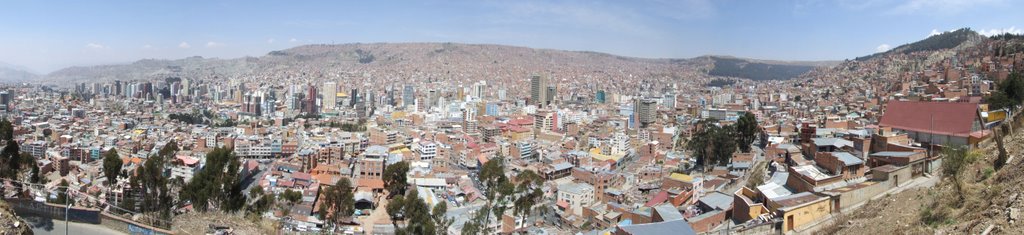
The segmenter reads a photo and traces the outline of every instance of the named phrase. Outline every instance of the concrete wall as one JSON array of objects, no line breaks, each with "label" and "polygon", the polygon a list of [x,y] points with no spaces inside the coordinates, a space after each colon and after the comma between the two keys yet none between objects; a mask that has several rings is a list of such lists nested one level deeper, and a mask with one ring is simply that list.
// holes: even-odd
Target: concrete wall
[{"label": "concrete wall", "polygon": [[65,220],[65,212],[68,211],[67,219],[71,221],[76,222],[95,224],[99,224],[101,220],[100,217],[100,212],[98,209],[80,208],[74,207],[67,209],[65,205],[54,204],[50,203],[37,202],[31,199],[19,198],[9,198],[5,199],[15,212],[20,215],[33,215],[45,217],[54,220]]},{"label": "concrete wall", "polygon": [[878,181],[892,181],[892,187],[897,187],[906,184],[912,180],[912,168],[908,165],[889,173],[877,171],[873,173],[873,180]]},{"label": "concrete wall", "polygon": [[118,217],[118,216],[106,213],[102,213],[101,215],[103,219],[101,225],[111,229],[129,234],[156,235],[170,235],[176,233],[146,225],[126,219]]},{"label": "concrete wall", "polygon": [[700,233],[707,232],[716,227],[720,225],[726,221],[727,212],[725,211],[716,210],[706,213],[712,213],[712,215],[706,217],[700,218],[692,217],[687,219],[687,221],[691,226],[695,232]]},{"label": "concrete wall", "polygon": [[907,130],[902,131],[906,131],[911,138],[918,142],[922,142],[929,143],[933,145],[939,145],[956,146],[965,145],[969,144],[967,137],[963,137],[944,135],[933,134],[913,131]]},{"label": "concrete wall", "polygon": [[784,213],[781,217],[783,221],[782,228],[782,232],[788,232],[792,230],[789,228],[799,229],[815,221],[830,215],[832,211],[831,200],[825,199],[810,203],[802,207],[793,209]]},{"label": "concrete wall", "polygon": [[776,225],[779,223],[770,222],[754,226],[745,228],[739,230],[727,231],[716,231],[717,233],[712,234],[722,234],[745,235],[757,235],[778,234],[782,234],[781,231],[776,229]]},{"label": "concrete wall", "polygon": [[[838,195],[832,196],[833,202],[839,204],[835,206],[841,211],[850,207],[867,201],[873,197],[881,194],[894,187],[891,181],[870,181],[855,185],[856,189],[838,193]],[[865,184],[870,184],[866,186],[862,186]]]},{"label": "concrete wall", "polygon": [[753,191],[745,187],[741,187],[733,196],[733,220],[741,222],[745,222],[770,211],[761,203],[755,203],[751,197],[756,197],[756,193]]},{"label": "concrete wall", "polygon": [[[97,209],[83,208],[78,208],[72,207],[68,212],[68,220],[76,222],[94,224],[99,224],[112,229],[129,234],[174,234],[173,232],[146,225],[105,213]],[[37,202],[30,199],[14,198],[5,199],[15,212],[21,215],[29,214],[33,215],[46,217],[55,220],[65,220],[65,205]]]}]

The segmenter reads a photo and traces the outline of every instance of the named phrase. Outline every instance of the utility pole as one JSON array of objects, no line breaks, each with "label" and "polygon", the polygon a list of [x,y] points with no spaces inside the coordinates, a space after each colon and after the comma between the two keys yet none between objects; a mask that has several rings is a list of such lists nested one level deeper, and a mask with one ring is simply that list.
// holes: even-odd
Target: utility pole
[{"label": "utility pole", "polygon": [[65,220],[65,235],[69,235],[69,212],[71,205],[71,194],[69,193],[67,188],[65,188],[66,200]]}]

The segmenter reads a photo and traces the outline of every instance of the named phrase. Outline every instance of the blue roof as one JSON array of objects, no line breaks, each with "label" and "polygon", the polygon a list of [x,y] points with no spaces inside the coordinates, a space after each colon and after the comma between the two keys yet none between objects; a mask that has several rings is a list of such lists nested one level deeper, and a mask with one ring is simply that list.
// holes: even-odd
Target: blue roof
[{"label": "blue roof", "polygon": [[870,155],[870,156],[875,157],[908,157],[917,154],[916,152],[902,151],[884,151],[882,152],[878,152]]},{"label": "blue roof", "polygon": [[661,222],[632,225],[620,225],[619,230],[623,231],[627,234],[665,234],[688,235],[693,235],[697,234],[690,225],[690,224],[680,218],[679,220],[665,221]]}]

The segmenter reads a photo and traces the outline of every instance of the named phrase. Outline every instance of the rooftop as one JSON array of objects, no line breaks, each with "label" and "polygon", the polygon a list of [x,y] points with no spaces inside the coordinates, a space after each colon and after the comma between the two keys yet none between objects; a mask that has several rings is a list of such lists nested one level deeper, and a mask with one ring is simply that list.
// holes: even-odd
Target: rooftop
[{"label": "rooftop", "polygon": [[792,166],[793,170],[800,174],[811,178],[815,180],[823,180],[832,176],[824,173],[813,165],[802,165],[800,166]]},{"label": "rooftop", "polygon": [[889,157],[904,158],[912,156],[919,153],[915,152],[903,151],[882,151],[884,152],[879,152],[871,154],[869,155],[872,157]]},{"label": "rooftop", "polygon": [[841,161],[847,166],[859,165],[864,164],[863,160],[847,152],[832,152],[834,153],[830,153],[839,160]]},{"label": "rooftop", "polygon": [[585,183],[565,183],[567,184],[562,184],[558,185],[558,188],[559,192],[566,192],[576,194],[582,194],[587,192],[588,189],[591,193],[593,190],[593,186],[590,185]]},{"label": "rooftop", "polygon": [[617,228],[627,234],[666,234],[689,235],[693,235],[697,234],[693,229],[690,224],[683,220],[672,220],[670,221],[666,221],[654,223],[621,225]]},{"label": "rooftop", "polygon": [[973,103],[953,102],[923,102],[901,101],[894,100],[887,103],[886,110],[880,120],[879,125],[903,130],[966,137],[971,133],[973,124],[978,118],[978,105]]},{"label": "rooftop", "polygon": [[818,146],[833,146],[837,148],[849,147],[853,147],[853,142],[851,141],[840,138],[813,138],[812,140],[815,145]]},{"label": "rooftop", "polygon": [[732,205],[733,200],[733,196],[721,192],[715,191],[704,196],[699,199],[698,202],[709,207],[713,209],[725,210],[729,209]]}]

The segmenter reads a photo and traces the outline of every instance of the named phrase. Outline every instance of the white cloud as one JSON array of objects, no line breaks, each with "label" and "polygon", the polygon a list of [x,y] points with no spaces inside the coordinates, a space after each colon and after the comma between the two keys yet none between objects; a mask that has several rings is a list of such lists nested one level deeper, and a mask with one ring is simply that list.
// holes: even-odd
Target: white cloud
[{"label": "white cloud", "polygon": [[105,46],[100,44],[94,43],[89,43],[85,45],[87,46],[85,47],[92,49],[103,49],[107,47]]},{"label": "white cloud", "polygon": [[1015,34],[1017,35],[1024,34],[1024,30],[1016,28],[1015,26],[1010,26],[1012,27],[1001,29],[997,29],[979,30],[978,33],[990,37],[996,35],[1000,35],[1009,33],[1010,34]]},{"label": "white cloud", "polygon": [[209,48],[220,47],[224,45],[223,43],[216,42],[210,41],[206,43],[206,47]]},{"label": "white cloud", "polygon": [[153,47],[152,45],[148,44],[144,45],[141,47],[144,49],[152,49]]},{"label": "white cloud", "polygon": [[288,41],[290,42],[294,42],[292,43],[299,41],[295,38],[292,38]]},{"label": "white cloud", "polygon": [[191,45],[186,42],[182,42],[178,45],[179,48],[188,49],[186,48],[191,48]]},{"label": "white cloud", "polygon": [[933,29],[929,34],[928,36],[932,36],[941,34],[943,32],[936,30],[938,29]]},{"label": "white cloud", "polygon": [[891,49],[891,46],[887,44],[882,44],[876,47],[876,52],[883,52],[887,51]]},{"label": "white cloud", "polygon": [[271,44],[275,42],[275,39],[273,38],[271,38],[266,41],[268,42],[266,43]]}]

